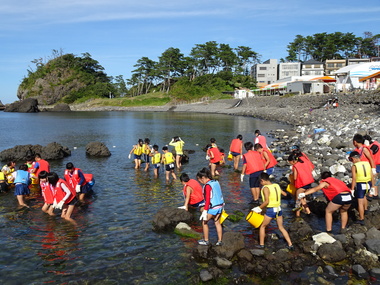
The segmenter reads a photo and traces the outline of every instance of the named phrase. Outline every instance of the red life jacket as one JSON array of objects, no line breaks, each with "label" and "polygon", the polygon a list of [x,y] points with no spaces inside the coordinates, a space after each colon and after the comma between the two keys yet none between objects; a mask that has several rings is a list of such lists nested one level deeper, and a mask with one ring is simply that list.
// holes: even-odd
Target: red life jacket
[{"label": "red life jacket", "polygon": [[93,180],[93,174],[83,174],[85,178],[86,183],[84,184],[86,184],[91,181]]},{"label": "red life jacket", "polygon": [[312,175],[312,171],[310,168],[309,164],[305,163],[298,162],[292,166],[297,170],[297,178],[294,183],[297,189],[312,183],[314,182],[314,179]]},{"label": "red life jacket", "polygon": [[345,192],[350,192],[350,190],[346,185],[345,183],[338,179],[331,177],[321,180],[321,182],[325,182],[329,184],[330,185],[326,188],[323,188],[322,191],[329,201],[333,200],[334,197],[340,193]]},{"label": "red life jacket", "polygon": [[369,147],[365,145],[361,145],[363,146],[359,148],[355,148],[354,151],[358,152],[360,156],[360,161],[366,161],[370,162],[369,161],[366,155],[364,155],[364,148],[367,148],[368,149],[370,154],[372,157],[373,160],[372,152],[369,148]]},{"label": "red life jacket", "polygon": [[[380,165],[380,143],[376,141],[374,141],[370,146],[371,153],[374,161],[375,165]],[[372,146],[376,146],[378,147],[378,151],[374,154],[372,150],[371,151]]]},{"label": "red life jacket", "polygon": [[[70,171],[66,169],[64,175],[65,181],[70,184],[71,187],[75,189],[75,187],[79,184],[80,180],[79,171],[81,171],[83,175],[84,175],[80,168],[74,168],[74,170],[71,174]],[[86,178],[85,181],[80,185],[82,186],[86,184],[87,182]]]},{"label": "red life jacket", "polygon": [[218,148],[219,147],[211,147],[210,149],[209,147],[208,153],[212,153],[214,157],[212,159],[211,156],[212,155],[209,155],[211,159],[210,158],[210,162],[212,163],[216,163],[221,161],[222,160],[222,156]]},{"label": "red life jacket", "polygon": [[261,135],[260,135],[256,137],[255,140],[255,144],[258,143],[265,149],[269,148],[268,147],[267,145],[265,136]]},{"label": "red life jacket", "polygon": [[184,185],[183,190],[184,197],[186,197],[186,190],[187,186],[191,187],[193,190],[192,194],[190,196],[189,204],[191,205],[196,204],[204,200],[202,187],[199,183],[199,182],[193,179],[191,179]]},{"label": "red life jacket", "polygon": [[264,169],[264,164],[261,158],[261,154],[260,153],[256,151],[251,150],[244,154],[243,157],[246,165],[245,174],[251,174],[259,171],[263,171]]},{"label": "red life jacket", "polygon": [[71,202],[76,196],[76,192],[75,188],[72,188],[65,180],[61,179],[59,179],[55,187],[53,185],[54,193],[54,197],[57,203],[58,203],[66,196],[66,192],[61,188],[61,184],[65,184],[69,190],[70,190],[71,194],[67,200],[66,199],[65,204],[67,204]]},{"label": "red life jacket", "polygon": [[42,171],[45,171],[49,173],[50,172],[50,168],[49,164],[46,160],[40,159],[38,162],[39,166],[37,170],[36,171],[36,175],[38,178],[38,174]]},{"label": "red life jacket", "polygon": [[306,154],[302,152],[301,155],[301,157],[300,157],[304,162],[305,163],[309,164],[312,170],[315,168],[315,167],[311,161]]},{"label": "red life jacket", "polygon": [[235,138],[237,139],[233,139],[230,146],[230,152],[241,153],[242,149],[242,144],[243,144],[242,140]]},{"label": "red life jacket", "polygon": [[[267,149],[263,148],[263,153],[266,152],[270,161],[267,167],[265,168],[268,169],[274,167],[278,163],[276,159],[273,155],[272,152]],[[263,154],[262,155],[262,159],[264,163],[265,166],[266,161]]]},{"label": "red life jacket", "polygon": [[41,182],[40,184],[42,195],[46,204],[53,204],[54,200],[54,196],[52,191],[48,182],[43,183]]}]

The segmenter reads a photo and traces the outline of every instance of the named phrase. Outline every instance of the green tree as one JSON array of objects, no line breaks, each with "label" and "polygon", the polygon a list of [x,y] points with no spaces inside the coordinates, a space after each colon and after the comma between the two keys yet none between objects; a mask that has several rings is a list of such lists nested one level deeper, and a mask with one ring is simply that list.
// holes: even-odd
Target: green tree
[{"label": "green tree", "polygon": [[184,56],[178,48],[171,47],[166,50],[162,54],[159,58],[158,66],[158,74],[163,80],[162,87],[162,91],[169,92],[172,82],[172,78],[180,76],[184,74]]},{"label": "green tree", "polygon": [[239,74],[243,72],[244,75],[248,75],[250,74],[251,64],[255,64],[260,62],[260,55],[252,50],[250,47],[244,46],[239,46],[235,49],[237,54],[238,59],[237,64],[238,64],[237,73]]}]

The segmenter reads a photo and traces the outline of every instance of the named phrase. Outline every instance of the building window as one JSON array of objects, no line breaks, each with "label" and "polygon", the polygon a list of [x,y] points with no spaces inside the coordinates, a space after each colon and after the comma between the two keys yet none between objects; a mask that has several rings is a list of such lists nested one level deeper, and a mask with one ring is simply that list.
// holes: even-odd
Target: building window
[{"label": "building window", "polygon": [[259,67],[259,70],[267,70],[267,67]]},{"label": "building window", "polygon": [[333,63],[329,63],[328,62],[327,67],[332,68],[334,67],[334,64]]},{"label": "building window", "polygon": [[343,67],[343,63],[338,63],[337,62],[336,67]]},{"label": "building window", "polygon": [[265,74],[258,74],[258,77],[265,77]]},{"label": "building window", "polygon": [[312,69],[311,68],[313,67],[310,65],[305,65],[304,68]]}]

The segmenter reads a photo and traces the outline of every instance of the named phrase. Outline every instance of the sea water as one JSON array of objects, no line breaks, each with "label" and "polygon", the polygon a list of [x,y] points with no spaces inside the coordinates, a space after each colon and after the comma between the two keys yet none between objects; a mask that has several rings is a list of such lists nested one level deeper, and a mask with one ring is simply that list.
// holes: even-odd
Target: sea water
[{"label": "sea water", "polygon": [[[94,196],[88,200],[88,205],[75,209],[72,217],[78,222],[76,227],[56,216],[51,217],[41,211],[43,201],[38,190],[34,191],[27,203],[32,207],[28,210],[16,212],[17,202],[12,191],[0,195],[0,284],[61,284],[74,281],[84,284],[192,284],[199,273],[199,266],[190,258],[192,250],[196,247],[196,240],[180,237],[172,233],[157,233],[152,230],[152,218],[160,208],[170,206],[177,207],[183,205],[182,185],[178,180],[171,183],[165,183],[165,175],[162,170],[158,179],[154,178],[152,168],[147,172],[134,169],[133,159],[128,159],[129,152],[139,139],[150,138],[151,144],[156,144],[161,148],[169,143],[172,137],[179,136],[185,141],[184,149],[194,151],[177,176],[186,171],[192,179],[200,169],[209,165],[202,148],[214,137],[218,145],[228,153],[230,142],[239,134],[243,135],[243,141],[253,141],[255,129],[259,129],[264,134],[270,130],[290,127],[282,124],[245,117],[211,114],[160,112],[78,112],[26,114],[0,112],[0,130],[1,136],[0,151],[17,145],[38,144],[45,146],[52,141],[68,147],[71,151],[71,156],[60,160],[50,161],[51,169],[62,177],[67,162],[71,162],[86,173],[91,173],[95,176]],[[226,212],[231,213],[238,210],[247,215],[252,206],[247,203],[252,199],[247,180],[240,182],[240,174],[233,171],[231,162],[226,162],[230,167],[220,168],[220,180],[226,203]],[[225,230],[241,232],[245,237],[247,246],[251,246],[258,237],[248,222],[243,219],[236,224],[227,220],[224,224]],[[85,146],[92,141],[101,141],[110,149],[112,156],[105,158],[86,157]],[[201,233],[200,222],[191,226]],[[216,242],[216,236],[212,233],[211,240]]]}]

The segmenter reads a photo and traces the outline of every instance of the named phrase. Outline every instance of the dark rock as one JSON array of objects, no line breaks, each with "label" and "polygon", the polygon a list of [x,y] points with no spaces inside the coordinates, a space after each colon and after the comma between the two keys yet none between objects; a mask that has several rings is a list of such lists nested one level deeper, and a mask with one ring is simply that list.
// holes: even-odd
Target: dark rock
[{"label": "dark rock", "polygon": [[[253,257],[253,254],[249,251],[247,249],[243,249],[237,253],[237,258],[240,260],[252,261]],[[264,251],[263,252],[264,254]]]},{"label": "dark rock", "polygon": [[67,104],[61,103],[56,105],[52,108],[47,111],[56,112],[66,112],[71,111],[70,106]]},{"label": "dark rock", "polygon": [[202,269],[200,272],[200,277],[203,282],[206,282],[212,280],[213,278],[212,274],[206,269]]},{"label": "dark rock", "polygon": [[380,282],[380,268],[372,268],[369,272],[371,277],[376,278],[378,282],[379,280]]},{"label": "dark rock", "polygon": [[211,249],[215,251],[215,252],[217,256],[223,257],[228,259],[230,260],[236,254],[245,247],[244,241],[244,237],[241,233],[235,232],[227,232],[223,234],[223,246],[216,246]]},{"label": "dark rock", "polygon": [[364,268],[368,270],[369,269],[378,266],[378,257],[376,253],[371,253],[371,252],[366,250],[366,249],[361,248],[351,252],[351,253],[349,257],[351,264],[361,264]]},{"label": "dark rock", "polygon": [[369,274],[368,273],[360,264],[355,264],[357,265],[353,265],[352,268],[353,273],[358,277],[362,279],[367,279],[369,278]]},{"label": "dark rock", "polygon": [[190,223],[193,219],[193,215],[187,211],[182,210],[175,207],[164,207],[159,210],[153,218],[153,229],[156,231],[173,231],[176,226],[179,222]]},{"label": "dark rock", "polygon": [[216,256],[215,261],[218,267],[223,269],[227,269],[231,267],[233,263],[227,259],[219,257],[217,257]]},{"label": "dark rock", "polygon": [[338,275],[335,271],[333,267],[329,265],[327,265],[326,267],[325,265],[324,271],[327,273],[328,277],[333,278],[339,277],[338,276]]},{"label": "dark rock", "polygon": [[346,254],[344,250],[342,250],[341,246],[340,246],[335,243],[333,244],[322,244],[318,249],[317,253],[324,261],[331,262],[337,262],[341,261],[346,258]]},{"label": "dark rock", "polygon": [[6,112],[13,112],[32,113],[39,112],[37,99],[32,98],[28,98],[26,99],[21,101],[17,101],[13,103],[6,106],[4,110]]},{"label": "dark rock", "polygon": [[303,220],[297,220],[299,221],[294,221],[290,226],[288,231],[290,236],[293,243],[297,243],[306,240],[313,235],[313,231],[309,224],[307,223]]},{"label": "dark rock", "polygon": [[91,142],[86,145],[86,154],[90,156],[101,157],[107,157],[111,156],[111,152],[109,150],[103,143],[99,142]]},{"label": "dark rock", "polygon": [[378,239],[368,239],[365,241],[365,245],[369,251],[374,253],[378,255],[380,254],[380,240]]},{"label": "dark rock", "polygon": [[10,160],[18,161],[25,161],[27,154],[33,154],[39,153],[43,159],[50,160],[62,159],[63,158],[71,155],[71,152],[68,147],[63,146],[55,142],[52,142],[45,147],[38,145],[19,145],[9,149],[4,150],[0,154],[0,161],[12,161]]},{"label": "dark rock", "polygon": [[359,245],[363,243],[365,238],[365,234],[363,233],[355,233],[357,234],[352,234],[352,237],[354,241],[355,245]]},{"label": "dark rock", "polygon": [[366,233],[366,238],[369,239],[379,239],[380,241],[380,231],[373,227],[369,229]]}]

